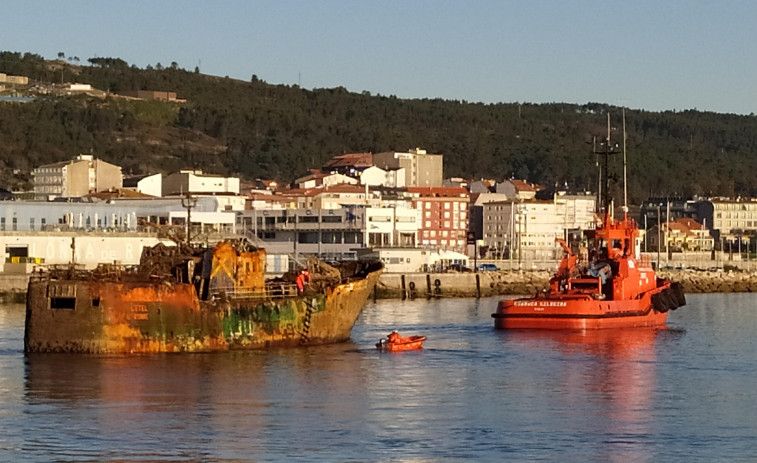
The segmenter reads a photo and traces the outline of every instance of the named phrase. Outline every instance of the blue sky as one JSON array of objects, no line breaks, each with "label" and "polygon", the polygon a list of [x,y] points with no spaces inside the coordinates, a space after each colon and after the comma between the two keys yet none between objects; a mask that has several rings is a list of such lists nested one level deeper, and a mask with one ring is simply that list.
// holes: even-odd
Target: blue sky
[{"label": "blue sky", "polygon": [[299,84],[306,89],[344,86],[347,90],[409,98],[437,98],[486,102],[557,102],[578,103],[597,102],[653,111],[694,109],[737,114],[757,113],[757,1],[753,0],[603,0],[442,0],[222,1],[198,0],[128,1],[70,0],[62,1],[0,0],[0,50],[38,53],[46,58],[56,58],[59,51],[85,62],[90,57],[118,57],[139,67],[176,62],[188,71],[198,66],[203,73],[249,80],[253,74],[272,84]]}]

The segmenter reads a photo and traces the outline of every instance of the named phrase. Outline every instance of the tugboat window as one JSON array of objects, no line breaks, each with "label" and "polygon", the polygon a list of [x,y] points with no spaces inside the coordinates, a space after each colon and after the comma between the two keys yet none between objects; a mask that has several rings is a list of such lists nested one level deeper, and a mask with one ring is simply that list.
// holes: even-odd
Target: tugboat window
[{"label": "tugboat window", "polygon": [[75,309],[76,298],[66,297],[54,297],[50,299],[50,309]]}]

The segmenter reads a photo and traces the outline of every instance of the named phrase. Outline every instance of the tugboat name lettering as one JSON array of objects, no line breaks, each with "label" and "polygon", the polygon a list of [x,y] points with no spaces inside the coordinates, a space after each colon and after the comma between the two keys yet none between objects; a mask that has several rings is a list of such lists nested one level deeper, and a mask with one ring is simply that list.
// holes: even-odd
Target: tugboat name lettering
[{"label": "tugboat name lettering", "polygon": [[564,301],[516,301],[513,305],[520,306],[529,306],[550,307],[562,307],[568,304]]}]

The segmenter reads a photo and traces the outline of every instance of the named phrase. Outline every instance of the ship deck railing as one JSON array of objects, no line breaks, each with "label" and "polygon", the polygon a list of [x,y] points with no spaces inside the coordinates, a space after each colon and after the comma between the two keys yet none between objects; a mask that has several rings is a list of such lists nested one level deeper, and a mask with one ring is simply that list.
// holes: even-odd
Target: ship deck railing
[{"label": "ship deck railing", "polygon": [[296,285],[289,283],[274,283],[270,284],[266,284],[265,287],[216,287],[211,290],[212,295],[219,298],[226,297],[234,299],[271,299],[297,296],[299,293]]}]

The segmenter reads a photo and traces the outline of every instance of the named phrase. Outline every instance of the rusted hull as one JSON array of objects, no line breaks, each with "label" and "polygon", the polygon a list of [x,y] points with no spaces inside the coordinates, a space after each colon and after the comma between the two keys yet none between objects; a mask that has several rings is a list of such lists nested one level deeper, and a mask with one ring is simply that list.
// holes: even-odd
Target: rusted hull
[{"label": "rusted hull", "polygon": [[303,346],[346,341],[355,322],[378,279],[379,270],[351,283],[340,284],[322,293],[276,298],[224,298],[200,302],[194,285],[158,283],[153,284],[41,279],[29,281],[26,315],[25,352],[78,352],[104,354],[124,354],[170,352],[199,352]]},{"label": "rusted hull", "polygon": [[538,298],[508,300],[500,301],[496,312],[492,315],[496,329],[560,329],[575,330],[650,327],[665,326],[668,312],[659,311],[653,304],[651,297],[656,291],[643,294],[639,299],[615,301],[603,301],[590,299]]}]

